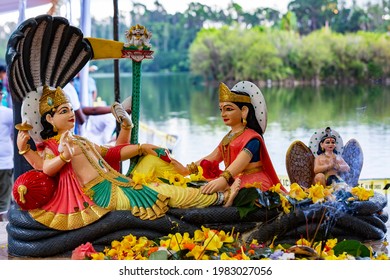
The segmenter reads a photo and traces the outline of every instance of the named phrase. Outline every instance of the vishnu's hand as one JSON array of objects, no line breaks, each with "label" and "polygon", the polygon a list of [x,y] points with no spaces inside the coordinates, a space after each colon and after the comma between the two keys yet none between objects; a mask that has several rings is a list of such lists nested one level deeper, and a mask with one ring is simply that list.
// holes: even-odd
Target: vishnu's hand
[{"label": "vishnu's hand", "polygon": [[20,130],[18,131],[17,140],[17,146],[19,151],[23,151],[27,149],[27,142],[29,141],[30,137],[28,131]]},{"label": "vishnu's hand", "polygon": [[189,174],[188,168],[175,159],[171,158],[171,163],[174,167],[178,173],[184,176],[190,175]]},{"label": "vishnu's hand", "polygon": [[63,154],[63,155],[66,159],[70,159],[73,157],[74,151],[72,135],[71,134],[69,130],[61,135],[58,151]]}]

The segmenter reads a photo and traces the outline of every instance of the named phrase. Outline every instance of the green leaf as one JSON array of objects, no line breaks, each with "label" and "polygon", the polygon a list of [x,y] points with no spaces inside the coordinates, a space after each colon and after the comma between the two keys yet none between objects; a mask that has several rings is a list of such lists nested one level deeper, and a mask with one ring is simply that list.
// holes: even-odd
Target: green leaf
[{"label": "green leaf", "polygon": [[166,250],[159,250],[161,251],[157,251],[150,254],[149,259],[150,260],[168,260],[168,254]]},{"label": "green leaf", "polygon": [[234,201],[233,205],[237,207],[244,207],[249,205],[253,205],[256,199],[258,198],[259,194],[255,188],[242,188],[238,193]]},{"label": "green leaf", "polygon": [[239,192],[234,200],[233,206],[237,206],[241,220],[243,218],[251,212],[252,212],[259,208],[255,205],[255,201],[256,201],[259,195],[259,194],[255,188],[244,188],[239,191]]},{"label": "green leaf", "polygon": [[360,242],[356,240],[344,240],[346,241],[339,242],[333,249],[336,256],[338,256],[344,253],[345,252],[355,257],[370,257],[370,251],[365,245]]},{"label": "green leaf", "polygon": [[169,180],[166,179],[161,177],[158,177],[158,179],[162,181],[164,183],[169,184]]},{"label": "green leaf", "polygon": [[245,217],[250,213],[254,211],[259,208],[255,205],[250,205],[252,206],[242,207],[237,207],[237,208],[239,212],[240,219],[244,218]]},{"label": "green leaf", "polygon": [[209,182],[205,181],[190,181],[192,182],[188,182],[187,185],[187,186],[192,187],[193,187],[197,188],[207,184]]}]

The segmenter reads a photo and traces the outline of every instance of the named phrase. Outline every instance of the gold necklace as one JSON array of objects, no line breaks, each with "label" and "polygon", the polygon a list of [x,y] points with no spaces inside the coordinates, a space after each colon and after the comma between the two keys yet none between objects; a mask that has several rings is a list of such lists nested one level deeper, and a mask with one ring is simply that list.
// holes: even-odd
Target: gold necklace
[{"label": "gold necklace", "polygon": [[226,146],[227,145],[233,140],[237,138],[239,136],[246,130],[246,128],[245,126],[242,130],[236,133],[234,133],[231,131],[224,137],[222,141],[222,145]]},{"label": "gold necklace", "polygon": [[334,154],[330,155],[328,155],[324,153],[325,157],[329,159],[329,158],[333,158],[336,156]]},{"label": "gold necklace", "polygon": [[63,134],[58,134],[50,138],[51,139],[55,140],[58,144],[59,143],[61,138],[61,135]]}]

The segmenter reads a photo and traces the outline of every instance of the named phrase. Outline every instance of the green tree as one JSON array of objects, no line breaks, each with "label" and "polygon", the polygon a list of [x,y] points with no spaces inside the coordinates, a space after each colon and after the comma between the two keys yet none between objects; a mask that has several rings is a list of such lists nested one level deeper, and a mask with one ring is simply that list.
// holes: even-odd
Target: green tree
[{"label": "green tree", "polygon": [[296,16],[294,12],[288,11],[287,13],[283,15],[281,20],[280,23],[280,29],[282,30],[293,31],[297,31],[298,27],[297,24],[297,20]]},{"label": "green tree", "polygon": [[331,21],[337,10],[337,0],[294,0],[288,4],[288,9],[296,14],[298,21],[299,30],[301,34],[307,34],[313,31],[321,28],[327,25]]}]

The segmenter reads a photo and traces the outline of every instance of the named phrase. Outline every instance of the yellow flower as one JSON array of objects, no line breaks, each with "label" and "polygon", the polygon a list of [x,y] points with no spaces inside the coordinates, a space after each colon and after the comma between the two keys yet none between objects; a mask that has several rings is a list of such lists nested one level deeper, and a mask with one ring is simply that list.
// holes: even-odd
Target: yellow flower
[{"label": "yellow flower", "polygon": [[151,178],[150,174],[149,176],[139,172],[135,171],[133,175],[132,179],[135,185],[144,185],[151,181],[150,176]]},{"label": "yellow flower", "polygon": [[331,249],[335,247],[338,241],[337,238],[333,238],[335,239],[328,239],[326,242],[326,246],[330,248]]},{"label": "yellow flower", "polygon": [[206,250],[218,252],[221,247],[223,246],[223,242],[222,242],[217,234],[209,234],[209,237],[204,241],[204,245]]},{"label": "yellow flower", "polygon": [[231,235],[229,234],[231,233],[226,234],[222,229],[218,234],[218,236],[223,243],[233,243],[235,240],[233,236]]},{"label": "yellow flower", "polygon": [[334,191],[335,190],[331,187],[326,187],[324,188],[324,192],[325,198],[326,196],[329,200],[333,199],[333,195],[332,194]]},{"label": "yellow flower", "polygon": [[172,176],[171,172],[167,171],[164,171],[164,173],[163,177],[167,179]]},{"label": "yellow flower", "polygon": [[117,255],[117,250],[113,249],[110,249],[106,254],[107,256],[114,257]]},{"label": "yellow flower", "polygon": [[358,186],[351,189],[351,194],[352,194],[357,197],[358,197],[359,200],[364,201],[368,200],[370,197],[374,196],[374,191],[372,190],[368,190],[362,187]]},{"label": "yellow flower", "polygon": [[289,212],[290,214],[290,208],[292,207],[287,198],[280,194],[279,194],[282,204],[282,206],[284,213],[288,214]]},{"label": "yellow flower", "polygon": [[194,235],[194,240],[197,242],[203,242],[205,239],[205,233],[201,230],[195,230]]},{"label": "yellow flower", "polygon": [[305,199],[308,195],[297,183],[293,183],[292,185],[291,183],[289,195],[292,198],[296,199],[298,201]]},{"label": "yellow flower", "polygon": [[134,246],[137,242],[137,237],[136,237],[131,234],[130,234],[126,236],[125,236],[123,240],[122,241],[122,245],[125,244],[129,244],[126,246],[132,247],[130,246]]},{"label": "yellow flower", "polygon": [[285,251],[285,248],[282,246],[284,245],[278,244],[274,250],[274,251],[279,250]]},{"label": "yellow flower", "polygon": [[274,236],[272,241],[270,245],[269,244],[269,248],[273,249],[274,247],[274,243],[277,238],[277,234],[276,236]]},{"label": "yellow flower", "polygon": [[318,184],[317,184],[313,186],[312,185],[309,189],[309,193],[308,197],[312,199],[313,203],[322,202],[323,202],[325,197],[324,188],[322,185]]},{"label": "yellow flower", "polygon": [[186,254],[187,257],[194,257],[195,260],[203,259],[203,257],[205,254],[205,248],[203,246],[197,245],[191,250],[191,251]]},{"label": "yellow flower", "polygon": [[141,252],[145,249],[144,248],[148,246],[148,239],[145,237],[140,237],[136,244],[133,245],[132,250],[136,252]]},{"label": "yellow flower", "polygon": [[381,253],[376,257],[372,259],[377,260],[389,260],[389,255],[388,257],[385,253]]},{"label": "yellow flower", "polygon": [[187,182],[186,178],[180,174],[171,174],[169,178],[169,183],[174,185],[177,186],[185,186]]},{"label": "yellow flower", "polygon": [[224,252],[224,253],[221,254],[220,259],[223,260],[235,260],[235,258],[233,257],[229,257],[229,255]]},{"label": "yellow flower", "polygon": [[121,244],[121,242],[116,240],[113,240],[111,243],[111,247],[114,248],[120,248]]},{"label": "yellow flower", "polygon": [[304,238],[302,238],[296,241],[296,245],[301,245],[310,246],[311,244],[309,241]]},{"label": "yellow flower", "polygon": [[198,166],[198,174],[190,174],[189,176],[191,181],[198,181],[205,180],[205,178],[203,176],[203,169],[202,167],[198,165],[197,168]]},{"label": "yellow flower", "polygon": [[348,258],[348,256],[346,252],[344,252],[344,253],[338,256],[334,255],[332,255],[324,256],[324,259],[327,260],[347,260]]},{"label": "yellow flower", "polygon": [[189,237],[189,233],[187,232],[186,232],[182,235],[179,233],[173,234],[175,235],[169,234],[167,239],[163,240],[160,241],[160,246],[165,247],[172,250],[177,251],[179,251],[183,249],[184,248],[184,244],[193,243],[193,240]]},{"label": "yellow flower", "polygon": [[276,185],[274,185],[270,188],[269,189],[270,192],[274,192],[279,193],[281,192],[280,187],[281,189],[281,184],[279,183]]},{"label": "yellow flower", "polygon": [[242,260],[250,260],[250,258],[246,255],[242,246],[241,247],[241,254]]},{"label": "yellow flower", "polygon": [[98,252],[100,253],[92,253],[91,256],[92,260],[104,260],[105,256],[102,252]]}]

